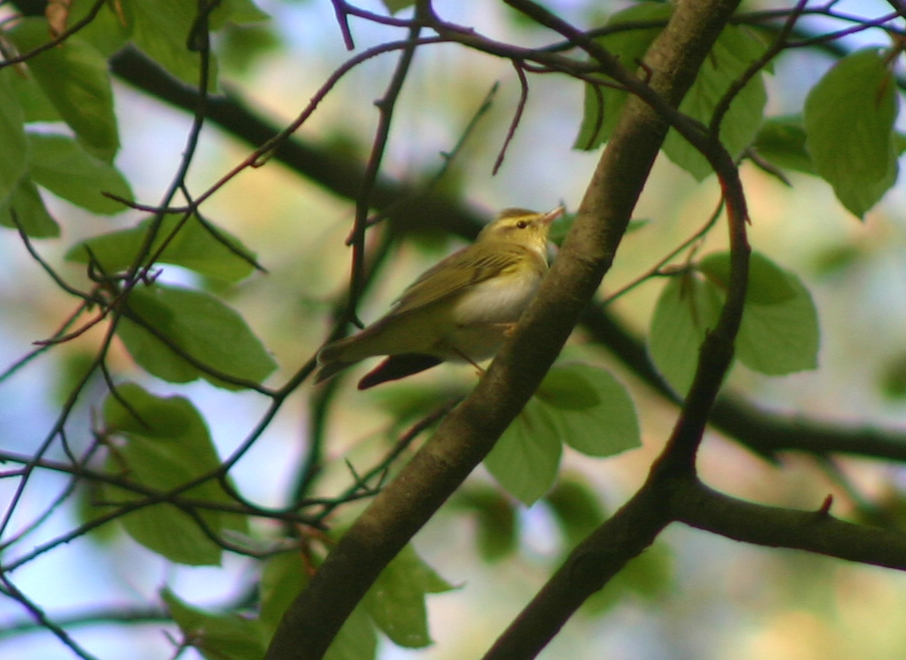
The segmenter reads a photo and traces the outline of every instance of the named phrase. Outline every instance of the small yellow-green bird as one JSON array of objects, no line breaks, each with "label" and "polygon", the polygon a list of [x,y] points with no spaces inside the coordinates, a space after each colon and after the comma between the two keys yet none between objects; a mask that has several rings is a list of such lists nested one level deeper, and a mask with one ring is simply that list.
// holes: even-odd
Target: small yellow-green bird
[{"label": "small yellow-green bird", "polygon": [[565,211],[559,207],[546,213],[513,208],[502,211],[494,221],[482,230],[474,243],[448,256],[423,274],[406,289],[387,314],[355,335],[327,344],[318,354],[319,371],[315,379],[317,383],[362,360],[374,356],[389,356],[381,364],[362,378],[357,388],[364,389],[422,371],[445,361],[477,363],[493,356],[534,296],[548,270],[547,241],[551,223]]}]

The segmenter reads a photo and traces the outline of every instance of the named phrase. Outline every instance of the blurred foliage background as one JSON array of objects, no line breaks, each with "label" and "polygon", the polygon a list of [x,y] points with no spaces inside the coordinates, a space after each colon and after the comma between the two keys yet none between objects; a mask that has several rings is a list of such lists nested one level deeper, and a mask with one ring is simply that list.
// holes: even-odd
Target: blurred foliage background
[{"label": "blurred foliage background", "polygon": [[[751,547],[675,525],[574,619],[543,654],[544,658],[843,660],[901,658],[906,648],[899,614],[906,603],[906,580],[898,573],[795,552]],[[751,245],[805,282],[820,315],[820,368],[776,379],[735,366],[727,386],[759,407],[785,416],[815,418],[840,427],[903,429],[906,424],[906,200],[900,183],[860,221],[841,206],[827,182],[789,170],[790,186],[748,162],[741,170],[751,209]],[[529,508],[514,502],[482,468],[415,540],[422,558],[456,589],[427,599],[433,645],[416,651],[381,642],[382,658],[464,658],[481,654],[546,579],[582,530],[615,509],[641,482],[676,417],[676,409],[579,329],[564,356],[608,367],[628,389],[639,414],[643,447],[612,458],[592,459],[567,448],[555,494]],[[410,191],[428,191],[486,221],[501,207],[552,208],[561,202],[574,212],[600,153],[573,149],[583,114],[583,87],[558,75],[532,77],[524,114],[497,173],[491,174],[519,99],[520,85],[510,63],[447,43],[418,49],[397,107],[380,176]],[[245,169],[203,204],[204,216],[242,241],[266,269],[229,287],[166,264],[159,282],[207,287],[240,312],[279,366],[271,381],[283,383],[316,353],[330,331],[336,306],[348,283],[350,252],[344,244],[354,216],[354,202],[271,159],[264,167]],[[98,658],[174,658],[179,631],[165,615],[159,592],[163,585],[191,604],[214,611],[247,603],[259,577],[256,560],[225,552],[221,566],[191,567],[175,565],[107,527],[39,556],[10,573],[16,585]],[[288,123],[349,56],[330,2],[258,0],[268,19],[225,27],[214,35],[220,90],[278,129]],[[782,453],[774,464],[716,433],[708,433],[700,461],[702,477],[712,487],[740,497],[779,506],[817,509],[830,493],[838,516],[902,526],[904,476],[898,460]],[[347,462],[364,472],[426,409],[472,388],[473,369],[446,365],[404,382],[362,394],[343,382],[327,414],[324,470],[316,489],[321,497],[337,496],[351,481]],[[699,182],[661,156],[636,211],[639,227],[627,235],[601,294],[619,290],[705,223],[719,199],[715,178]],[[181,162],[192,116],[114,75],[113,88],[121,145],[115,161],[140,204],[156,205]],[[41,442],[102,340],[102,323],[5,377],[0,412],[0,448],[30,455]],[[11,228],[0,232],[0,354],[5,369],[54,333],[73,306],[73,299],[51,282]],[[230,473],[240,493],[262,507],[283,507],[300,477],[320,395],[305,382]],[[333,87],[295,137],[318,150],[366,163],[378,116],[372,101],[382,96],[397,59],[381,55],[359,65]],[[255,392],[222,390],[201,381],[178,385],[152,378],[114,341],[107,362],[117,381],[133,380],[159,396],[184,395],[201,411],[221,457],[235,450],[263,415],[268,402]],[[366,323],[382,314],[407,281],[464,242],[478,225],[452,226],[425,215],[397,245],[357,310]],[[63,259],[72,245],[97,234],[134,226],[143,215],[133,209],[101,216],[46,193],[43,200],[62,229],[59,237],[33,241],[45,260],[69,281],[87,287],[86,267]],[[784,52],[767,78],[769,116],[793,113],[837,56],[816,48]],[[551,36],[499,2],[436,2],[439,14],[504,41],[530,46],[549,43]],[[38,659],[68,657],[70,653],[12,597],[0,600],[0,654]],[[249,154],[250,145],[208,122],[186,181],[195,195],[205,190]],[[4,549],[5,559],[57,538],[84,521],[85,494],[68,498],[21,544]],[[68,483],[66,475],[39,469],[13,512],[14,529],[39,516]],[[664,280],[654,276],[609,306],[611,311],[642,338]],[[71,412],[68,443],[87,447],[108,388],[102,378],[91,379]],[[549,9],[578,25],[598,25],[628,3],[553,0]],[[356,53],[401,36],[398,28],[353,20]],[[887,34],[874,29],[838,41],[844,51],[891,43]],[[834,10],[871,17],[889,11],[885,3],[842,0]],[[248,534],[265,540],[280,531],[277,521],[256,521]],[[816,32],[834,29],[838,22],[806,15],[800,24]],[[18,484],[8,463],[0,501],[11,500]],[[361,509],[355,503],[338,510],[331,524],[342,527]],[[723,231],[707,236],[702,253],[726,248]],[[3,3],[0,16],[8,19],[28,3]],[[749,2],[749,12],[786,5]],[[386,15],[382,4],[367,1],[362,7]],[[62,461],[62,448],[47,455]]]}]

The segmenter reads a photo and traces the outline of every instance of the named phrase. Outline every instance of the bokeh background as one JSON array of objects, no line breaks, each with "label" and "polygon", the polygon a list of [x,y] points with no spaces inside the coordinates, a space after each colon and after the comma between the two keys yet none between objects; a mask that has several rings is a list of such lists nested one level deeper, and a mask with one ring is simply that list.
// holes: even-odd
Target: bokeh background
[{"label": "bokeh background", "polygon": [[[541,657],[696,660],[894,660],[906,656],[906,576],[795,552],[749,547],[674,524],[651,551],[659,556],[648,590],[615,592],[613,602],[572,620]],[[901,183],[861,223],[842,208],[825,182],[791,172],[791,188],[748,164],[742,167],[752,217],[751,244],[804,279],[820,311],[822,342],[818,371],[768,379],[736,366],[728,385],[766,409],[849,425],[906,429],[906,200]],[[382,172],[398,180],[423,184],[436,175],[493,86],[500,88],[438,184],[487,214],[508,206],[576,209],[599,154],[572,150],[582,111],[582,86],[557,76],[534,76],[523,120],[496,175],[491,173],[519,96],[519,83],[508,62],[445,44],[419,50],[398,107]],[[349,252],[344,244],[355,206],[273,163],[243,172],[204,205],[205,215],[243,240],[269,271],[221,293],[249,322],[280,364],[279,383],[313,355],[330,330],[330,306],[347,284]],[[520,511],[520,551],[495,563],[483,562],[475,552],[475,522],[452,507],[444,510],[415,539],[420,554],[458,589],[428,599],[434,646],[413,652],[383,644],[381,658],[455,659],[479,656],[547,578],[564,549],[562,536],[542,503]],[[30,562],[13,574],[16,584],[59,620],[122,608],[140,615],[159,607],[158,590],[166,584],[192,604],[214,608],[231,601],[257,579],[254,561],[229,555],[221,568],[173,567],[122,535],[82,538]],[[335,68],[348,57],[329,2],[258,0],[271,22],[227,31],[218,38],[223,84],[279,125],[291,121]],[[770,504],[817,509],[827,494],[835,495],[834,512],[857,518],[866,503],[883,504],[894,517],[900,512],[906,477],[900,467],[878,461],[785,455],[775,466],[718,436],[707,437],[700,461],[705,482],[734,495]],[[719,198],[714,178],[699,183],[661,157],[637,209],[646,226],[627,236],[602,291],[617,290],[704,223]],[[179,164],[191,117],[118,82],[115,91],[123,147],[116,161],[142,203],[156,204]],[[0,445],[9,451],[31,452],[53,425],[72,372],[92,355],[101,334],[99,328],[44,355],[0,385]],[[75,303],[49,281],[10,229],[0,229],[0,366],[10,365],[55,330]],[[632,393],[641,417],[644,447],[617,457],[596,461],[567,452],[564,467],[594,484],[606,508],[615,509],[642,482],[677,413],[606,355],[576,339],[571,355],[611,367]],[[372,101],[382,95],[396,58],[380,56],[358,67],[334,88],[299,135],[366,158],[378,116]],[[290,489],[307,431],[307,385],[301,388],[233,474],[240,490],[256,503],[278,504]],[[258,395],[222,391],[201,382],[178,387],[143,374],[120,347],[113,348],[117,378],[137,380],[156,393],[188,395],[203,413],[223,456],[239,444],[266,407]],[[393,424],[386,392],[360,393],[347,386],[337,406],[328,450],[332,458],[370,456]],[[72,628],[72,635],[101,658],[172,658],[174,627],[155,620],[138,625],[100,621]],[[382,274],[359,311],[365,321],[376,319],[410,278],[462,243],[445,239],[407,244]],[[136,223],[136,213],[101,218],[47,196],[64,235],[37,243],[43,256],[76,282],[85,275],[62,259],[67,248],[82,238]],[[550,41],[498,2],[436,2],[440,15],[501,39],[529,45]],[[828,57],[799,51],[782,55],[769,82],[769,115],[800,109],[804,95],[831,63]],[[11,634],[30,620],[10,599],[0,599],[0,657],[42,659],[68,658],[69,651],[42,630]],[[205,128],[189,179],[193,191],[207,189],[250,150],[211,126]],[[662,281],[655,278],[619,300],[613,308],[642,336]],[[63,475],[36,474],[13,520],[25,522],[41,511],[65,483]],[[553,0],[546,5],[579,24],[592,24],[624,3]],[[79,524],[74,506],[63,506],[24,545],[23,552]],[[83,444],[105,390],[101,382],[86,391],[76,412],[84,438],[73,432],[70,442]],[[352,26],[358,50],[401,36],[400,31],[353,20]],[[421,383],[471,383],[470,369],[446,366],[420,376]],[[885,3],[843,1],[836,8],[866,14],[886,12]],[[843,42],[846,47],[889,43],[885,34],[872,31]],[[167,265],[163,280],[196,284],[192,274]],[[347,477],[340,465],[323,483],[328,492]],[[1,479],[0,502],[12,496],[15,480]],[[724,247],[723,233],[715,231],[704,250]],[[472,479],[494,486],[481,468]],[[382,13],[376,1],[361,6]]]}]

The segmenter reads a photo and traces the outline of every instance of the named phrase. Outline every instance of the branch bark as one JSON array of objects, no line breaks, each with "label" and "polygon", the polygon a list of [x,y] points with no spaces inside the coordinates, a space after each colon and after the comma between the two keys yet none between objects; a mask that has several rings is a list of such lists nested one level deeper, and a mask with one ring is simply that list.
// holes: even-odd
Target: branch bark
[{"label": "branch bark", "polygon": [[[631,99],[590,183],[576,221],[538,297],[473,393],[443,421],[435,434],[353,524],[285,614],[267,651],[266,660],[315,660],[321,658],[344,621],[384,567],[441,506],[491,448],[537,387],[608,270],[669,125],[662,117],[642,102]],[[732,0],[680,3],[649,63],[652,89],[674,108],[693,82],[698,69],[737,3]],[[659,521],[642,540],[617,554],[628,560],[656,535],[662,525]]]},{"label": "branch bark", "polygon": [[[746,210],[735,164],[716,142],[708,155],[722,183],[728,205],[731,242],[731,274],[726,301],[719,322],[703,343],[694,381],[670,439],[642,488],[614,515],[576,547],[566,561],[487,653],[484,660],[509,660],[535,657],[589,596],[601,588],[631,560],[649,546],[672,519],[666,496],[678,481],[695,480],[695,457],[708,416],[732,357],[734,340],[741,320],[746,287],[749,251],[745,235]],[[650,87],[674,107],[679,104],[716,39],[736,7],[736,2],[716,0],[709,2],[678,4],[670,22],[645,56],[645,69],[651,72]],[[650,168],[668,129],[663,117],[639,98],[629,98],[581,206],[604,213],[615,208],[618,200],[626,202],[624,185],[639,193],[648,173],[640,167],[647,161]],[[600,225],[590,221],[590,229],[625,231],[632,205]],[[608,234],[584,236],[573,228],[561,252],[561,260],[574,237],[584,241],[602,239],[606,246]],[[533,321],[531,308],[526,323]],[[620,181],[620,175],[628,175],[628,180]]]},{"label": "branch bark", "polygon": [[671,499],[672,516],[688,525],[739,541],[770,547],[797,549],[857,562],[906,571],[906,536],[901,531],[869,527],[836,519],[829,514],[830,501],[816,511],[799,511],[748,502],[714,491],[697,480],[688,480],[675,490]]}]

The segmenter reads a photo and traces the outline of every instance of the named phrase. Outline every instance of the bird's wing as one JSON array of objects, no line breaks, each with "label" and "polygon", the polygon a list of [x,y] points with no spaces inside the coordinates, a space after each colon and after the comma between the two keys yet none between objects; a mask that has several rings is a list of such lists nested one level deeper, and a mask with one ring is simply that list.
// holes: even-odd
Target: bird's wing
[{"label": "bird's wing", "polygon": [[528,250],[520,245],[496,244],[492,245],[473,245],[455,252],[424,273],[402,293],[391,313],[395,315],[408,312],[445,299],[458,294],[470,287],[496,276],[517,265],[521,260],[526,258]]}]

